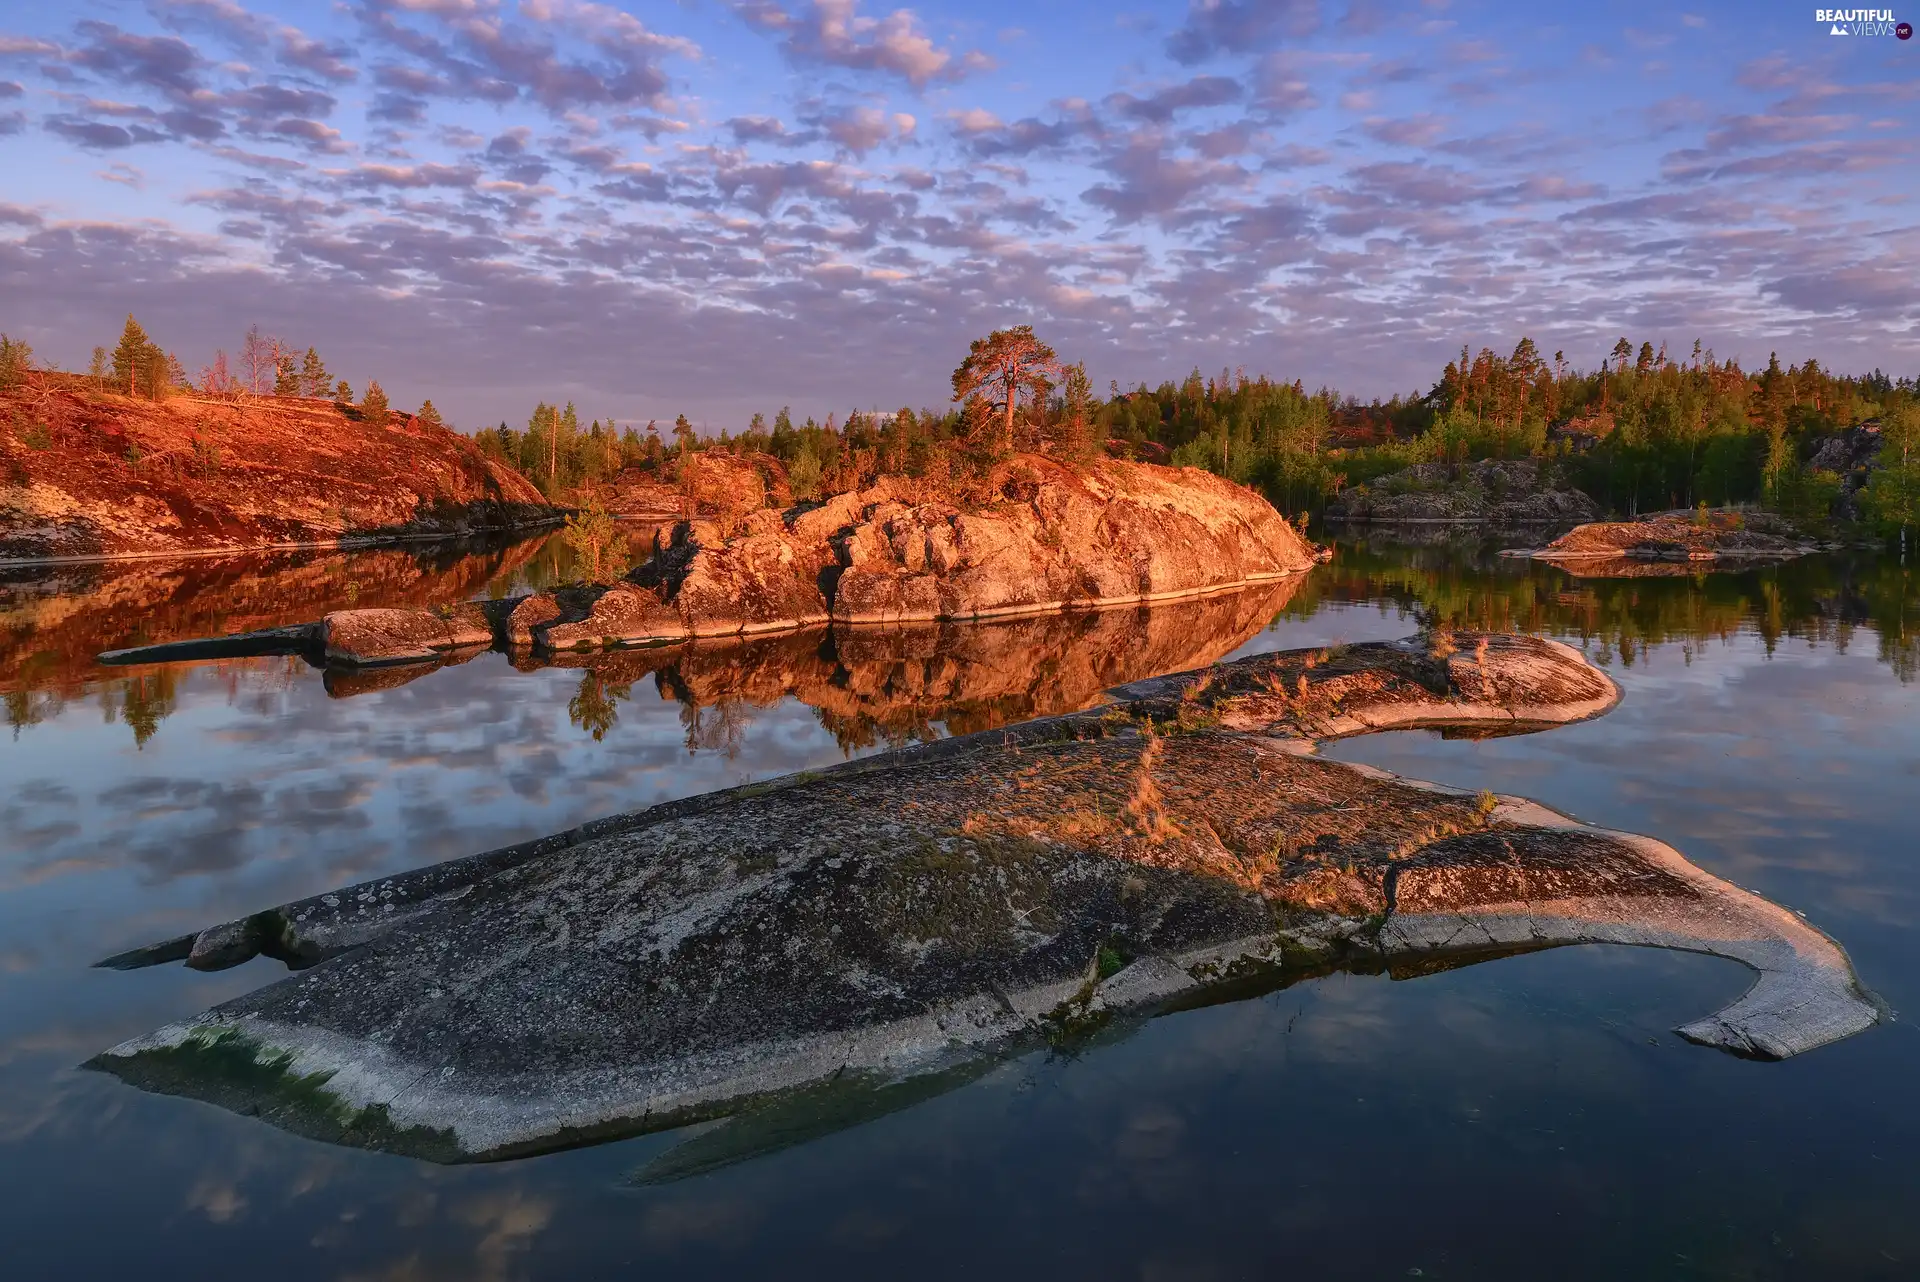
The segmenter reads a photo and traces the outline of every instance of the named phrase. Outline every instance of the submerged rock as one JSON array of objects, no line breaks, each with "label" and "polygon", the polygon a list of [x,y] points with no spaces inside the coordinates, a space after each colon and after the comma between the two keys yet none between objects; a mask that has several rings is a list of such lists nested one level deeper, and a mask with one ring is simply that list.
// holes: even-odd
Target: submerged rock
[{"label": "submerged rock", "polygon": [[1417,972],[1561,943],[1606,942],[1680,948],[1739,959],[1761,976],[1741,1000],[1681,1032],[1743,1055],[1781,1058],[1863,1030],[1878,1018],[1838,945],[1791,913],[1705,873],[1659,842],[1589,827],[1520,800],[1457,792],[1310,756],[1315,739],[1395,725],[1545,726],[1604,713],[1618,691],[1574,650],[1544,639],[1461,634],[1448,644],[1383,643],[1263,656],[1116,689],[1108,706],[663,805],[536,841],[299,901],[104,963],[230,966],[259,951],[308,969],[191,1019],[114,1047],[89,1063],[148,1089],[199,1097],[323,1139],[450,1161],[515,1156],[746,1113],[738,1144],[707,1132],[673,1171],[691,1172],[767,1146],[800,1115],[852,1122],[967,1078],[985,1057],[1040,1040],[1073,1041],[1106,1024],[1340,967]]}]

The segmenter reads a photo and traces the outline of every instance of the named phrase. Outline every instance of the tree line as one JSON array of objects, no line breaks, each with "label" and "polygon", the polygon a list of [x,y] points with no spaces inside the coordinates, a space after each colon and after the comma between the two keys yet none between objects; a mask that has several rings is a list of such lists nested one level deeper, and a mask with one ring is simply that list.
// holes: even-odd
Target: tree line
[{"label": "tree line", "polygon": [[953,375],[953,399],[943,407],[860,410],[796,422],[791,408],[753,416],[743,429],[701,435],[680,415],[666,436],[655,421],[640,430],[597,419],[583,431],[575,407],[538,406],[524,431],[503,424],[480,434],[483,448],[556,495],[603,483],[628,467],[670,483],[700,449],[770,455],[782,462],[797,500],[864,487],[882,473],[915,478],[961,497],[981,488],[999,461],[1020,450],[1079,464],[1108,453],[1207,469],[1262,490],[1284,511],[1318,510],[1341,491],[1421,463],[1529,457],[1552,465],[1571,483],[1621,514],[1708,504],[1761,504],[1803,521],[1825,517],[1842,479],[1811,466],[1822,438],[1865,423],[1884,441],[1866,504],[1871,518],[1888,530],[1920,522],[1920,389],[1911,377],[1836,374],[1812,359],[1784,366],[1776,354],[1752,372],[1695,342],[1686,356],[1622,337],[1591,371],[1575,367],[1561,350],[1547,357],[1526,337],[1508,355],[1462,348],[1426,392],[1363,403],[1328,389],[1230,370],[1123,389],[1117,381],[1096,397],[1082,365],[1065,363],[1025,325],[978,339]]},{"label": "tree line", "polygon": [[[1346,487],[1369,484],[1416,463],[1529,457],[1554,463],[1565,479],[1618,512],[1758,502],[1802,520],[1826,514],[1841,480],[1810,465],[1821,438],[1859,423],[1876,424],[1885,443],[1868,498],[1871,517],[1887,528],[1920,523],[1920,396],[1913,377],[1835,374],[1812,359],[1750,371],[1695,342],[1685,356],[1623,337],[1588,371],[1522,337],[1509,355],[1463,347],[1426,392],[1363,403],[1330,389],[1233,370],[1123,388],[1116,380],[1098,397],[1081,364],[1067,364],[1026,325],[977,339],[953,375],[951,400],[937,407],[850,410],[797,422],[791,408],[753,416],[743,428],[702,435],[682,414],[667,428],[596,417],[585,428],[574,404],[538,404],[522,429],[503,422],[475,433],[483,452],[523,473],[555,502],[604,484],[628,468],[666,483],[685,480],[687,459],[703,449],[771,455],[782,463],[797,499],[861,488],[882,474],[908,477],[961,499],[985,492],[996,465],[1015,452],[1035,452],[1079,465],[1108,452],[1207,469],[1261,489],[1286,511],[1317,510]],[[89,374],[103,390],[157,397],[188,390],[207,397],[317,396],[353,407],[353,388],[333,378],[321,357],[250,328],[232,362],[222,350],[194,381],[129,315],[118,345],[95,348]],[[0,384],[32,365],[26,345],[0,337]],[[358,402],[358,414],[383,423],[391,410],[375,380]],[[442,424],[429,400],[416,417]]]}]

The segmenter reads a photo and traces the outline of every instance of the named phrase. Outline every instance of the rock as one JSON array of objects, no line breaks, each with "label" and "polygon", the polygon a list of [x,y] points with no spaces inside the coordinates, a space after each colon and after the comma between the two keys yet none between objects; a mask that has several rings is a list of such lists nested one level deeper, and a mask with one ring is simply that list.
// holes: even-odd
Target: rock
[{"label": "rock", "polygon": [[688,634],[680,613],[662,604],[656,593],[630,584],[618,584],[593,597],[584,618],[575,619],[558,612],[541,621],[533,619],[531,611],[527,619],[529,637],[546,649],[558,651],[684,639]]},{"label": "rock", "polygon": [[473,438],[397,411],[377,425],[352,406],[301,397],[265,396],[231,400],[189,394],[156,401],[103,392],[84,376],[40,371],[0,394],[0,422],[39,424],[46,444],[30,449],[19,430],[0,433],[0,562],[113,558],[253,549],[361,545],[558,523],[559,515],[524,476],[484,455]]},{"label": "rock", "polygon": [[1603,514],[1598,504],[1582,491],[1563,484],[1552,470],[1526,460],[1488,460],[1456,466],[1434,463],[1416,465],[1368,484],[1343,491],[1330,502],[1327,516],[1331,520],[1390,523],[1483,522],[1502,525],[1563,524],[1596,520]]},{"label": "rock", "polygon": [[1869,419],[1845,431],[1821,440],[1808,464],[1811,471],[1832,473],[1839,481],[1839,490],[1833,502],[1832,516],[1842,521],[1859,521],[1865,516],[1861,496],[1870,483],[1873,471],[1878,465],[1882,441],[1879,419]]},{"label": "rock", "polygon": [[363,609],[330,612],[321,623],[324,653],[329,662],[360,665],[433,661],[446,651],[492,644],[493,632],[477,608],[461,610],[437,611],[389,609]]},{"label": "rock", "polygon": [[661,553],[638,577],[660,584],[696,636],[774,628],[825,618],[856,624],[978,618],[1191,595],[1300,573],[1312,566],[1316,553],[1271,506],[1251,491],[1201,471],[1106,461],[1080,474],[1044,458],[1023,456],[995,477],[1000,500],[974,512],[944,502],[904,502],[892,481],[790,513],[782,530],[763,524],[744,536],[722,541],[696,523],[665,536]]},{"label": "rock", "polygon": [[[1750,1057],[1783,1058],[1868,1028],[1880,1018],[1838,945],[1792,913],[1707,874],[1658,841],[1589,827],[1528,802],[1425,785],[1313,755],[1318,738],[1380,726],[1562,723],[1603,712],[1618,691],[1573,649],[1541,639],[1463,634],[1434,639],[1265,655],[1117,689],[1109,706],[656,806],[545,839],[284,905],[245,919],[239,936],[307,968],[195,1018],[115,1046],[88,1063],[148,1089],[198,1097],[320,1139],[451,1161],[511,1157],[731,1116],[804,1117],[830,1091],[842,1118],[882,1112],[909,1082],[922,1097],[1025,1045],[1073,1043],[1171,1008],[1255,993],[1344,966],[1410,975],[1557,944],[1603,942],[1683,949],[1741,960],[1760,977],[1744,997],[1683,1033]],[[738,1142],[663,1168],[687,1173],[767,1144],[749,1121]],[[122,967],[179,957],[179,939],[109,960]],[[212,928],[222,962],[237,961],[236,932]]]},{"label": "rock", "polygon": [[[683,487],[677,476],[631,467],[620,472],[613,481],[610,511],[629,518],[681,516],[690,496],[696,511],[709,515],[724,514],[738,515],[772,507],[780,510],[793,502],[784,465],[777,457],[762,453],[741,454],[718,448],[699,450],[689,462],[693,470],[690,487]],[[669,469],[677,467],[677,460],[666,463]]]},{"label": "rock", "polygon": [[1528,557],[1566,565],[1585,575],[1606,575],[1615,564],[1654,562],[1701,563],[1735,562],[1745,565],[1786,561],[1819,550],[1818,545],[1790,532],[1790,528],[1772,517],[1728,511],[1710,511],[1703,523],[1695,513],[1665,513],[1634,521],[1583,524],[1540,549],[1508,549],[1503,555]]},{"label": "rock", "polygon": [[1201,471],[1107,461],[1082,474],[1040,457],[1022,457],[997,475],[999,500],[975,512],[937,502],[906,502],[911,484],[885,478],[870,489],[787,511],[754,513],[730,536],[722,520],[685,520],[655,532],[653,556],[621,582],[560,588],[504,603],[474,603],[437,611],[341,611],[327,617],[325,650],[330,659],[353,664],[425,662],[446,649],[504,641],[505,646],[568,652],[800,629],[827,623],[860,624],[972,619],[1161,600],[1230,590],[1302,573],[1324,557],[1256,493]]}]

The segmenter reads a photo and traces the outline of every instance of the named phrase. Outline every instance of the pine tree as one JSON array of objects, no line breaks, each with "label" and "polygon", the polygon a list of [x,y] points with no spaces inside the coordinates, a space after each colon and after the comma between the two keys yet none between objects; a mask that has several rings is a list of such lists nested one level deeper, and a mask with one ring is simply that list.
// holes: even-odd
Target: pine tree
[{"label": "pine tree", "polygon": [[350,384],[342,378],[337,384],[335,390],[335,401],[344,404],[352,404],[354,397]]},{"label": "pine tree", "polygon": [[[1054,350],[1036,338],[1030,325],[991,332],[987,338],[975,340],[965,361],[952,373],[953,401],[969,405],[970,434],[993,455],[1003,455],[1012,449],[1020,393],[1026,392],[1030,411],[1045,404],[1052,387],[1050,376],[1060,368]],[[990,425],[990,419],[999,419],[997,432]]]},{"label": "pine tree", "polygon": [[441,428],[445,426],[443,418],[428,398],[423,403],[416,416],[417,420],[423,425],[433,428]]},{"label": "pine tree", "polygon": [[367,422],[375,426],[385,426],[389,418],[389,405],[385,394],[377,380],[370,380],[361,404],[362,417]]},{"label": "pine tree", "polygon": [[301,371],[302,394],[309,397],[323,398],[327,396],[330,388],[330,375],[315,348],[309,347],[306,351]]},{"label": "pine tree", "polygon": [[31,370],[33,362],[32,349],[26,342],[0,334],[0,390],[9,389],[24,381],[27,372]]},{"label": "pine tree", "polygon": [[97,345],[93,350],[88,372],[97,389],[105,391],[111,372],[111,367],[108,349]]},{"label": "pine tree", "polygon": [[301,394],[302,380],[294,356],[290,350],[284,350],[279,353],[275,365],[274,395],[279,396],[297,397]]},{"label": "pine tree", "polygon": [[137,381],[144,372],[148,354],[153,346],[146,333],[133,316],[129,314],[120,340],[112,354],[112,374],[116,390],[125,387],[127,396],[137,395]]}]

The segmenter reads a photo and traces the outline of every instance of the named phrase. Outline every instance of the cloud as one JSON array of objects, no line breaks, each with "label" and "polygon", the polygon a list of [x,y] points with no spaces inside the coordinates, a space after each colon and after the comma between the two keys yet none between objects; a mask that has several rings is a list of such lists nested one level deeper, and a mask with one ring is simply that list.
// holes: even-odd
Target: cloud
[{"label": "cloud", "polygon": [[859,15],[857,0],[813,0],[808,13],[785,9],[771,0],[735,0],[734,10],[751,26],[776,37],[784,54],[797,65],[822,65],[895,74],[920,89],[935,81],[952,82],[992,68],[993,60],[974,50],[958,55],[934,45],[910,10],[900,9],[881,19]]},{"label": "cloud", "polygon": [[913,116],[905,113],[887,113],[875,108],[856,107],[840,113],[820,116],[814,121],[824,134],[846,151],[862,157],[885,141],[910,138],[914,134],[917,122]]},{"label": "cloud", "polygon": [[[587,107],[635,105],[664,109],[670,105],[670,80],[661,62],[667,57],[698,58],[701,52],[691,40],[658,35],[627,13],[583,0],[521,0],[520,13],[540,26],[532,28],[500,21],[493,4],[477,0],[359,0],[355,13],[369,36],[384,46],[385,61],[376,66],[376,82],[396,92],[379,105],[385,119],[415,120],[418,99],[435,96],[505,103],[523,98],[556,113]],[[563,52],[554,37],[563,35],[589,45],[598,57]]]},{"label": "cloud", "polygon": [[1126,118],[1162,124],[1170,122],[1179,111],[1215,107],[1239,102],[1246,95],[1243,87],[1233,79],[1217,76],[1199,76],[1182,84],[1170,87],[1143,98],[1129,93],[1118,93],[1108,97],[1104,103],[1109,109]]},{"label": "cloud", "polygon": [[1191,65],[1221,55],[1253,51],[1284,37],[1304,37],[1314,34],[1322,26],[1318,0],[1190,0],[1184,23],[1166,39],[1167,54],[1178,62]]},{"label": "cloud", "polygon": [[67,54],[67,62],[122,83],[152,88],[175,100],[191,100],[202,88],[199,74],[205,62],[191,46],[176,37],[149,37],[130,34],[109,23],[85,19],[75,25],[76,32],[85,38],[85,44]]}]

